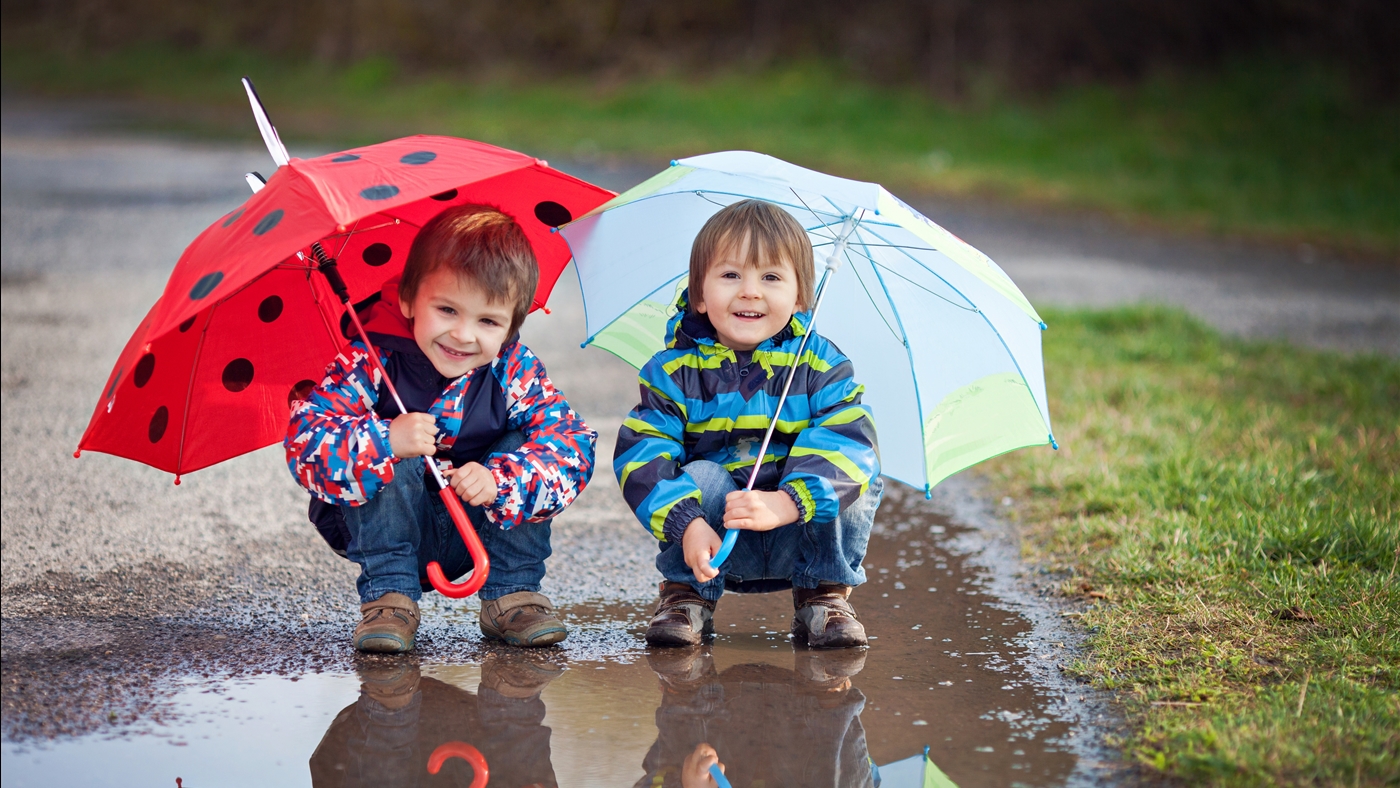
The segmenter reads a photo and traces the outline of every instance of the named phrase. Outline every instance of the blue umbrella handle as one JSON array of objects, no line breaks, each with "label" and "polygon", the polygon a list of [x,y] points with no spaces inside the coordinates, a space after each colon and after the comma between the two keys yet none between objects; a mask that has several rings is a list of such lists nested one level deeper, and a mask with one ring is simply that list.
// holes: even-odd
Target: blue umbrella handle
[{"label": "blue umbrella handle", "polygon": [[732,788],[731,784],[727,779],[717,764],[711,764],[709,768],[710,775],[720,788]]},{"label": "blue umbrella handle", "polygon": [[720,548],[710,562],[711,566],[717,569],[726,561],[733,549],[737,541],[738,531],[734,529],[730,529],[726,531]]}]

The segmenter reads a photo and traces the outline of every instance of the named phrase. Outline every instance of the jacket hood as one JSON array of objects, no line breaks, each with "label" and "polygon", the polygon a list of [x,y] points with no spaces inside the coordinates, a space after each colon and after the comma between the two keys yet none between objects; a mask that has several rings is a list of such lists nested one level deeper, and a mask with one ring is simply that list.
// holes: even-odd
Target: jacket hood
[{"label": "jacket hood", "polygon": [[[668,349],[688,349],[702,346],[729,349],[719,343],[716,331],[708,317],[700,313],[693,313],[689,308],[689,295],[687,287],[679,295],[675,304],[676,312],[668,321],[665,342]],[[800,312],[794,314],[787,326],[772,337],[759,344],[756,350],[769,350],[805,333],[810,320],[810,313]]]}]

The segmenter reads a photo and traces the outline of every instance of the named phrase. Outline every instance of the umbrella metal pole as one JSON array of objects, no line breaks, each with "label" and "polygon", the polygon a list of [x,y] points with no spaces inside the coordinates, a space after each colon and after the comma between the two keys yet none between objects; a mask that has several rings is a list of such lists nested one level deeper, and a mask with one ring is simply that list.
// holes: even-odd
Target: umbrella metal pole
[{"label": "umbrella metal pole", "polygon": [[[820,281],[817,288],[816,297],[806,331],[802,337],[792,365],[789,369],[776,410],[767,429],[745,489],[752,491],[768,447],[774,434],[779,417],[788,395],[807,343],[814,330],[818,313],[826,291],[826,285],[832,272],[840,267],[850,234],[854,231],[855,225],[853,217],[846,217],[832,251],[828,258]],[[721,565],[728,557],[737,541],[738,533],[737,529],[727,529],[720,548],[710,562],[712,568]]]},{"label": "umbrella metal pole", "polygon": [[[439,487],[438,492],[473,560],[473,571],[466,583],[454,584],[445,575],[438,561],[429,562],[426,569],[429,581],[439,593],[452,598],[463,598],[475,593],[482,587],[489,573],[489,558],[458,497],[446,481],[437,465],[435,458],[428,456],[425,461]],[[370,361],[384,383],[401,414],[409,413],[382,363],[377,350],[371,342],[350,300],[348,288],[337,270],[336,261],[328,256],[319,242],[315,242],[310,246],[317,259],[318,269],[326,278],[332,289],[343,303],[361,341],[365,344]]]}]

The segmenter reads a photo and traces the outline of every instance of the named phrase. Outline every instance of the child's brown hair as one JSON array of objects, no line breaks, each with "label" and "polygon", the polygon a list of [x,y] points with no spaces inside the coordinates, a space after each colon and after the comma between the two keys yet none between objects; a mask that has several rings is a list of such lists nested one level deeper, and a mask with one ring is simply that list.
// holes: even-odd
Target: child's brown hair
[{"label": "child's brown hair", "polygon": [[771,203],[747,198],[723,208],[709,219],[696,236],[691,250],[689,281],[690,309],[703,300],[703,281],[710,267],[723,252],[742,247],[747,239],[744,265],[754,267],[775,257],[792,263],[797,280],[799,309],[810,309],[814,298],[814,267],[812,247],[805,231],[797,221],[783,209]]},{"label": "child's brown hair", "polygon": [[459,276],[467,278],[484,290],[490,301],[512,305],[511,336],[519,329],[530,309],[538,283],[538,264],[531,245],[523,230],[511,216],[492,206],[473,204],[466,204],[444,210],[426,224],[415,239],[410,249],[399,286],[399,298],[406,302],[412,302],[422,281],[440,267],[448,267]]}]

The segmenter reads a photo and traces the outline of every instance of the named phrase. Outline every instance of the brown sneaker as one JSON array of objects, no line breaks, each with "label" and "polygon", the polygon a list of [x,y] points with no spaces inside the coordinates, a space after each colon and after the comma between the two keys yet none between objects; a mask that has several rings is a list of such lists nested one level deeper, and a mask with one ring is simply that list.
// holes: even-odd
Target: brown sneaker
[{"label": "brown sneaker", "polygon": [[540,657],[530,657],[518,652],[513,656],[489,652],[482,661],[479,687],[489,689],[504,697],[518,700],[536,698],[547,685],[564,672],[564,667]]},{"label": "brown sneaker", "polygon": [[793,588],[795,612],[791,627],[791,631],[795,641],[813,648],[846,648],[867,645],[867,637],[863,625],[856,619],[856,612],[847,599],[853,589],[849,586],[823,583],[816,589]]},{"label": "brown sneaker", "polygon": [[357,650],[370,652],[400,653],[412,650],[420,619],[418,604],[404,594],[391,592],[376,600],[361,605],[362,619],[354,631],[353,643]]},{"label": "brown sneaker", "polygon": [[713,633],[713,614],[716,604],[705,600],[687,583],[664,581],[659,585],[659,602],[644,636],[649,645],[663,647],[692,646],[699,644],[704,636]]},{"label": "brown sneaker", "polygon": [[564,640],[567,636],[567,628],[554,614],[554,607],[548,598],[537,592],[521,591],[492,600],[483,600],[480,615],[480,624],[483,634],[492,639],[501,640],[511,645],[527,647],[540,647],[552,645]]}]

